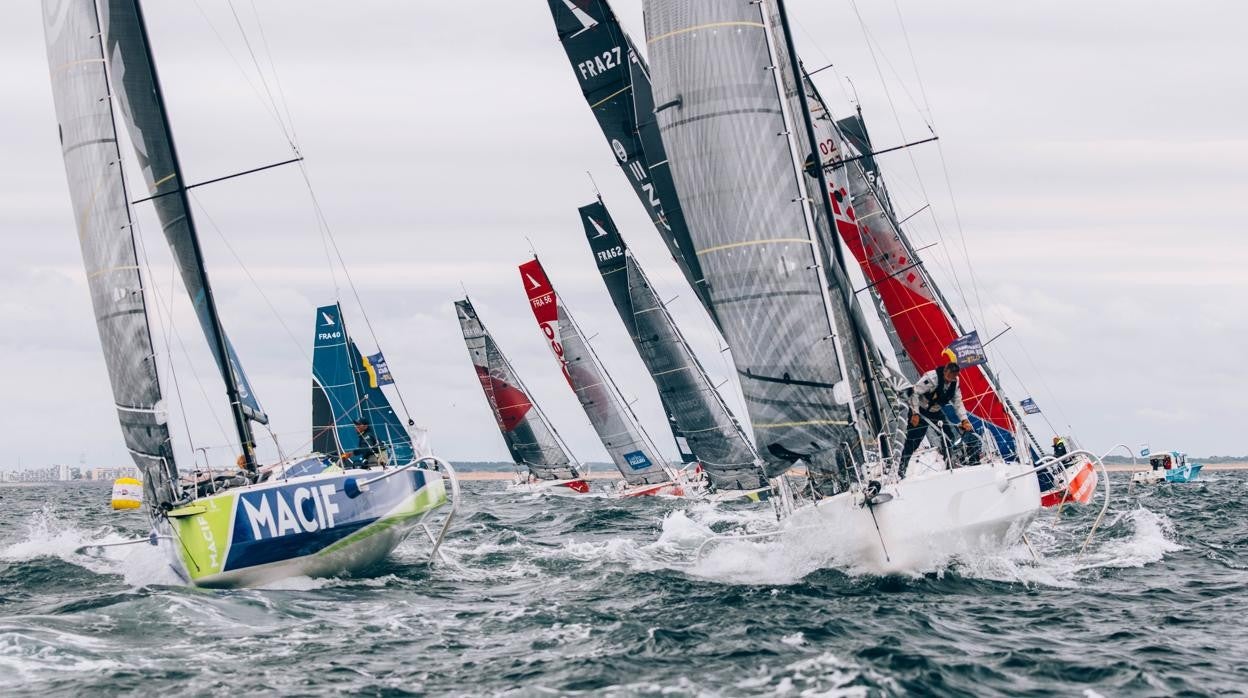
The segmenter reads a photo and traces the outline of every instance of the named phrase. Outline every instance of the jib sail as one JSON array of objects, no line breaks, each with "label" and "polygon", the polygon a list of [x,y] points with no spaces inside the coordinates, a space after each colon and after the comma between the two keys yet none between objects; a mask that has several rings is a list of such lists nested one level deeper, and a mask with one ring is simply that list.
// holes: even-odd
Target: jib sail
[{"label": "jib sail", "polygon": [[537,322],[558,362],[566,380],[575,393],[591,423],[616,466],[630,485],[668,483],[672,478],[658,452],[599,363],[590,346],[566,309],[559,300],[539,261],[535,259],[520,266],[520,274]]},{"label": "jib sail", "polygon": [[686,451],[703,466],[714,488],[722,490],[751,490],[767,486],[756,453],[690,348],[619,233],[602,200],[579,208],[586,235],[601,275],[616,308],[659,391],[660,397],[683,457]]},{"label": "jib sail", "polygon": [[62,150],[82,255],[104,358],[126,447],[144,477],[145,496],[153,511],[176,500],[177,471],[161,391],[121,165],[102,42],[95,4],[92,0],[44,0],[43,15],[52,88]]}]

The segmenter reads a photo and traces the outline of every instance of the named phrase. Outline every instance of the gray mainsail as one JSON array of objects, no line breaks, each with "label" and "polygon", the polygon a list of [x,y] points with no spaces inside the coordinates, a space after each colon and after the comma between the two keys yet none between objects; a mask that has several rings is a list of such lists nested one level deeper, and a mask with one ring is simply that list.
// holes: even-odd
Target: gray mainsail
[{"label": "gray mainsail", "polygon": [[[229,391],[231,401],[249,419],[263,423],[267,420],[215,312],[211,289],[203,269],[203,261],[183,175],[170,130],[138,0],[101,0],[100,9],[114,94],[127,126],[153,204],[206,338]],[[252,440],[249,433],[240,436],[249,452]]]},{"label": "gray mainsail", "polygon": [[44,0],[43,15],[54,103],[78,235],[98,330],[125,444],[142,475],[150,513],[177,499],[174,489],[177,473],[156,365],[120,159],[98,19],[94,0]]},{"label": "gray mainsail", "polygon": [[467,348],[488,403],[514,462],[527,467],[533,476],[543,480],[563,480],[581,477],[579,468],[541,410],[537,406],[501,350],[481,321],[468,298],[455,302],[456,311]]},{"label": "gray mainsail", "polygon": [[660,129],[711,299],[734,357],[758,445],[772,474],[784,471],[799,459],[806,464],[816,488],[825,495],[844,488],[849,467],[862,450],[838,335],[842,331],[826,292],[822,253],[812,219],[800,156],[791,137],[796,129],[775,74],[776,64],[767,8],[751,2],[710,3],[693,0],[646,0],[646,26]]},{"label": "gray mainsail", "polygon": [[630,485],[659,484],[673,480],[657,449],[643,430],[616,387],[610,380],[579,328],[558,298],[539,261],[534,259],[520,266],[521,277],[536,319],[562,369],[565,378],[575,393],[591,423],[616,466]]},{"label": "gray mainsail", "polygon": [[579,209],[586,234],[602,277],[616,307],[656,386],[678,444],[690,451],[706,472],[713,487],[719,490],[752,490],[768,486],[757,454],[687,343],[621,236],[604,204],[600,200]]}]

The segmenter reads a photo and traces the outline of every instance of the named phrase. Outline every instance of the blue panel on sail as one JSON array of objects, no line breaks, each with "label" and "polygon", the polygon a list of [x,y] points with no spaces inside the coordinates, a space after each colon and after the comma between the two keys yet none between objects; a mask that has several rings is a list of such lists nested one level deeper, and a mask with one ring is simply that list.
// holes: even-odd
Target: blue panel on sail
[{"label": "blue panel on sail", "polygon": [[313,446],[317,451],[332,454],[349,451],[357,447],[359,440],[352,422],[361,417],[360,398],[353,373],[347,335],[342,320],[339,306],[335,304],[317,308],[313,360]]},{"label": "blue panel on sail", "polygon": [[227,335],[225,339],[231,369],[234,375],[238,389],[239,399],[243,407],[243,411],[249,419],[264,424],[268,424],[268,418],[259,404],[257,399],[234,348]]},{"label": "blue panel on sail", "polygon": [[381,443],[385,444],[391,464],[406,464],[414,458],[411,436],[397,415],[380,387],[374,387],[365,359],[354,342],[348,338],[351,365],[354,370],[356,389],[361,397],[360,407],[373,433]]}]

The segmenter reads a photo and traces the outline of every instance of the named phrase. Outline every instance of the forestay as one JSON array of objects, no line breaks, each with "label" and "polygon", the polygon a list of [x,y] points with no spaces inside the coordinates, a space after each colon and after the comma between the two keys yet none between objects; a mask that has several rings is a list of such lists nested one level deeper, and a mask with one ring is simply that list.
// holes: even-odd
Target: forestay
[{"label": "forestay", "polygon": [[661,106],[658,121],[695,248],[708,282],[707,287],[735,361],[758,445],[772,473],[782,472],[799,459],[806,463],[820,491],[827,494],[846,485],[845,474],[862,447],[853,420],[851,397],[830,312],[803,184],[778,87],[764,10],[755,2],[709,3],[692,0],[646,0],[646,28],[653,68],[655,99]]},{"label": "forestay", "polygon": [[618,469],[630,485],[661,484],[672,479],[659,454],[602,368],[587,341],[555,293],[539,261],[535,259],[520,266],[520,272],[535,318],[559,364],[565,378],[575,393],[597,434]]},{"label": "forestay", "polygon": [[[227,384],[231,383],[230,370],[238,391],[238,398],[246,417],[262,423],[267,421],[233,348],[209,305],[207,281],[200,260],[201,256],[181,170],[167,120],[137,0],[101,0],[100,9],[115,98],[123,115],[152,202],[209,346]],[[227,356],[222,356],[219,346],[224,346]]]},{"label": "forestay", "polygon": [[715,319],[712,307],[708,300],[699,261],[693,250],[693,246],[667,163],[667,156],[653,115],[654,103],[648,66],[605,0],[548,0],[559,38],[566,52],[581,90],[629,183],[649,213],[656,228],[699,299]]},{"label": "forestay", "polygon": [[108,374],[126,446],[144,476],[145,496],[154,511],[176,499],[173,488],[177,475],[148,322],[142,277],[138,263],[108,87],[108,80],[95,5],[92,0],[44,0],[43,13],[52,88],[68,182],[88,284]]},{"label": "forestay", "polygon": [[514,462],[527,467],[532,475],[543,480],[561,480],[579,477],[579,470],[571,456],[563,446],[542,411],[536,407],[520,379],[478,316],[470,300],[466,299],[454,302],[462,332],[478,378],[488,403]]},{"label": "forestay", "polygon": [[690,348],[624,241],[603,203],[599,201],[578,209],[599,270],[615,306],[658,389],[661,400],[678,444],[702,465],[714,487],[721,490],[752,490],[767,486],[756,453]]}]

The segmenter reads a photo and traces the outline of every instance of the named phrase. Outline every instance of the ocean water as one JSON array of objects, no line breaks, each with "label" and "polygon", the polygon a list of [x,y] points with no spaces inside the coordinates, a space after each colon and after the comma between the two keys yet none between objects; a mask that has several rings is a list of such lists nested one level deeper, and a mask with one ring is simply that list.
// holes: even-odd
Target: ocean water
[{"label": "ocean water", "polygon": [[411,539],[365,578],[295,579],[267,589],[208,591],[179,586],[155,550],[143,545],[112,550],[105,558],[74,553],[84,543],[118,541],[145,533],[142,514],[108,511],[108,488],[89,484],[0,487],[0,695],[180,694],[549,695],[1200,695],[1248,693],[1248,473],[1208,472],[1197,483],[1128,490],[1124,476],[1114,475],[1115,497],[1100,533],[1082,557],[1076,550],[1096,512],[1087,508],[1045,513],[1029,534],[1039,562],[1023,546],[991,557],[949,560],[922,575],[874,577],[818,568],[818,560],[782,559],[783,551],[764,540],[699,558],[693,552],[712,531],[753,531],[768,524],[769,509],[664,500],[571,499],[506,493],[499,482],[467,482],[462,516],[446,546],[448,560],[430,567],[423,546]]}]

